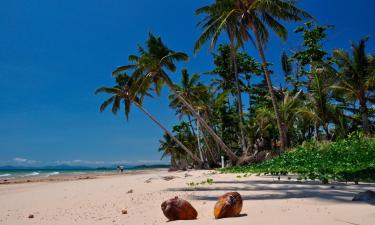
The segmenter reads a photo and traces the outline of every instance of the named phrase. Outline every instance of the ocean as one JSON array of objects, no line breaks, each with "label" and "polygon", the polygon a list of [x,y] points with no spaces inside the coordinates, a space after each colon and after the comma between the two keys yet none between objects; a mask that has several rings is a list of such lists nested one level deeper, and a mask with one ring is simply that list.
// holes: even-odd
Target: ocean
[{"label": "ocean", "polygon": [[102,169],[95,169],[73,170],[60,170],[56,169],[52,170],[44,169],[39,170],[31,169],[17,169],[13,170],[0,170],[0,180],[9,179],[7,180],[23,178],[42,177],[60,176],[63,175],[81,175],[93,173],[98,174],[114,173],[117,170],[106,169],[100,170]]},{"label": "ocean", "polygon": [[[35,169],[29,168],[31,169],[0,169],[0,180],[25,179],[29,178],[42,177],[49,177],[67,175],[75,175],[96,174],[104,174],[117,173],[116,169],[106,168],[100,169],[101,168],[85,169]],[[158,165],[156,166],[137,166],[133,167],[125,168],[124,172],[134,171],[141,170],[148,170],[164,168],[168,168],[168,165]]]}]

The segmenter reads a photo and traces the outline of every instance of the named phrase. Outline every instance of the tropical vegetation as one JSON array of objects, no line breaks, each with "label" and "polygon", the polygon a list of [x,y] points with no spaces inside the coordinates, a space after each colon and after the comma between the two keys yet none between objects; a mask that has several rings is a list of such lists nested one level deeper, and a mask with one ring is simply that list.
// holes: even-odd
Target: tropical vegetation
[{"label": "tropical vegetation", "polygon": [[327,184],[328,180],[351,181],[357,183],[360,181],[375,182],[375,138],[364,137],[363,134],[357,132],[352,134],[347,138],[332,143],[326,142],[325,143],[314,141],[307,142],[277,157],[259,164],[253,164],[239,167],[235,167],[222,169],[222,172],[239,173],[268,174],[280,176],[281,175],[298,175],[298,179],[309,179],[313,180],[318,179]]},{"label": "tropical vegetation", "polygon": [[[127,63],[112,72],[116,84],[100,88],[96,92],[110,95],[99,108],[103,111],[110,106],[115,114],[123,107],[127,119],[132,106],[136,106],[150,119],[163,129],[164,133],[160,140],[160,151],[163,157],[169,157],[173,169],[201,168],[216,168],[221,166],[221,157],[225,156],[225,166],[244,166],[226,170],[230,172],[295,173],[305,177],[334,178],[349,180],[364,179],[357,174],[374,171],[374,139],[370,138],[375,134],[375,55],[366,49],[367,37],[352,43],[349,49],[326,49],[324,45],[328,35],[333,26],[319,25],[309,13],[298,7],[296,1],[288,0],[217,0],[210,5],[197,9],[195,14],[204,16],[198,26],[202,29],[202,33],[192,48],[196,54],[207,42],[212,53],[213,68],[200,74],[190,72],[188,68],[176,68],[190,58],[186,53],[171,49],[160,37],[150,33],[144,46],[137,46],[138,53],[129,55]],[[286,22],[298,22],[294,33],[300,37],[297,50],[292,49],[280,53],[280,62],[269,62],[266,58],[266,49],[271,30],[283,41],[287,41],[288,29],[282,24]],[[148,112],[143,103],[145,98],[159,97],[164,86],[169,90],[169,107],[175,111],[177,123],[169,129]],[[280,64],[280,68],[274,68]]]}]

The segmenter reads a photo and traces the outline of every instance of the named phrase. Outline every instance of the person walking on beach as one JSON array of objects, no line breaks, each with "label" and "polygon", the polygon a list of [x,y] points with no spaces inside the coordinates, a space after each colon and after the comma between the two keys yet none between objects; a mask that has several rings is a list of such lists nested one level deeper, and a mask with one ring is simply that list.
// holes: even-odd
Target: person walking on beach
[{"label": "person walking on beach", "polygon": [[121,173],[123,173],[124,169],[124,167],[123,166],[119,166]]}]

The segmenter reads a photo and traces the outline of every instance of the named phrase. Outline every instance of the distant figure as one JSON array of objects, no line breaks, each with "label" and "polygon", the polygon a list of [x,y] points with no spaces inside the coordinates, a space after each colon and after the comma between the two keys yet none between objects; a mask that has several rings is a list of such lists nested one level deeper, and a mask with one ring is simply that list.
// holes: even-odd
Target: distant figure
[{"label": "distant figure", "polygon": [[121,173],[123,173],[124,169],[124,167],[123,166],[119,166]]},{"label": "distant figure", "polygon": [[120,167],[121,166],[117,165],[117,173],[120,173]]}]

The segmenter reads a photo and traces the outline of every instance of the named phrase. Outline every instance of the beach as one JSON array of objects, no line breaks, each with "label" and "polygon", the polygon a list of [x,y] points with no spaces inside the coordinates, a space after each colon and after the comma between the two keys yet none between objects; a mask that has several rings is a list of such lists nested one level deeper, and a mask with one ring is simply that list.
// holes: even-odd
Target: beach
[{"label": "beach", "polygon": [[[40,182],[51,182],[72,181],[77,180],[96,179],[102,177],[123,175],[124,174],[112,169],[104,169],[100,170],[96,169],[76,170],[38,170],[32,169],[25,171],[18,171],[20,170],[9,171],[9,173],[3,172],[2,173],[9,176],[0,176],[0,185],[9,184],[31,183]],[[141,168],[128,168],[126,170],[126,174],[129,175],[148,173],[152,171],[164,170],[160,168],[149,169]]]},{"label": "beach", "polygon": [[[0,224],[8,225],[35,224],[41,225],[79,224],[83,225],[102,224],[228,224],[265,224],[269,225],[284,224],[292,225],[309,224],[314,225],[318,224],[337,225],[341,224],[370,225],[375,224],[375,211],[374,205],[367,203],[350,201],[356,193],[366,190],[375,190],[375,184],[355,184],[336,183],[324,185],[313,181],[299,181],[282,176],[280,181],[276,177],[266,176],[252,176],[239,178],[236,174],[220,174],[213,171],[193,171],[171,172],[164,169],[137,172],[118,175],[94,176],[90,179],[70,179],[7,184],[0,185]],[[179,221],[169,222],[164,216],[160,207],[162,202],[176,196],[187,200],[198,210],[198,219],[191,221]],[[213,208],[218,196],[231,191],[238,191],[242,196],[244,202],[241,216],[236,218],[230,218],[215,220],[213,216]],[[203,182],[212,179],[212,184]],[[193,182],[194,186],[186,185]],[[35,218],[27,218],[31,215]],[[124,209],[127,213],[123,214]]]}]

